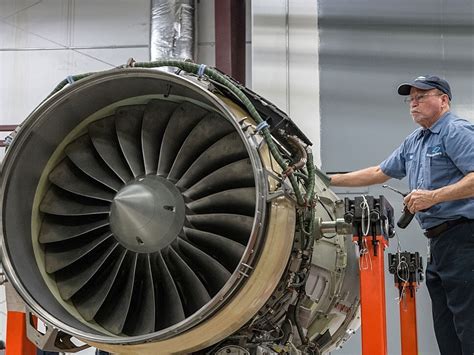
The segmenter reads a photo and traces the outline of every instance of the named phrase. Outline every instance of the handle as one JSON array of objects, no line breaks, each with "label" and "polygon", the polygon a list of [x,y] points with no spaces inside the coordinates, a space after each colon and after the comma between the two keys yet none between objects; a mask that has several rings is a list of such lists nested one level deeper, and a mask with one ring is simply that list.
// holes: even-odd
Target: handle
[{"label": "handle", "polygon": [[406,205],[404,207],[403,212],[397,223],[397,226],[400,228],[405,229],[409,224],[413,218],[414,216],[414,214],[410,212]]}]

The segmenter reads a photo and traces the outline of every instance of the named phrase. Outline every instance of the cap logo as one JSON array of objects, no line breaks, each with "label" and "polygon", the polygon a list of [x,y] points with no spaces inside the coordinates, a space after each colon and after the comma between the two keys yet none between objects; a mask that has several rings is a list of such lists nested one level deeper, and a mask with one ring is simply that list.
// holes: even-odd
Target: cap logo
[{"label": "cap logo", "polygon": [[425,81],[426,79],[426,77],[424,76],[420,76],[418,77],[413,81]]}]

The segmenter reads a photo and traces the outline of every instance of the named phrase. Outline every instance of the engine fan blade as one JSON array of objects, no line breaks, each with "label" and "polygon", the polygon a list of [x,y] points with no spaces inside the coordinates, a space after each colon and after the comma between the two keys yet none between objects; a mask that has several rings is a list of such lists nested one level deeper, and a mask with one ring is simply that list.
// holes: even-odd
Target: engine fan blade
[{"label": "engine fan blade", "polygon": [[59,271],[55,274],[58,287],[61,296],[64,300],[68,300],[86,284],[98,271],[102,266],[106,260],[112,253],[118,245],[117,243],[110,241],[106,241],[100,245],[97,249],[85,256],[83,262],[79,265],[74,264]]},{"label": "engine fan blade", "polygon": [[173,113],[165,130],[161,146],[158,164],[158,170],[157,174],[161,176],[167,176],[170,169],[183,142],[194,127],[207,112],[207,111],[200,107],[189,102],[185,102],[180,105]]},{"label": "engine fan blade", "polygon": [[161,253],[156,253],[151,260],[151,264],[156,298],[156,330],[160,330],[177,323],[185,319],[184,309],[181,301],[177,287]]},{"label": "engine fan blade", "polygon": [[122,265],[115,281],[104,302],[94,318],[98,323],[113,334],[121,334],[127,318],[134,289],[137,260],[137,254],[132,252],[128,252]]},{"label": "engine fan blade", "polygon": [[254,187],[247,187],[245,188],[241,188],[226,190],[210,195],[201,198],[192,202],[187,205],[195,214],[207,213],[235,213],[250,216],[255,216],[256,191]]},{"label": "engine fan blade", "polygon": [[213,233],[185,227],[183,230],[188,240],[201,250],[212,257],[217,260],[231,272],[233,272],[237,266],[245,250],[245,246],[235,241]]},{"label": "engine fan blade", "polygon": [[121,150],[119,146],[118,139],[115,132],[115,116],[110,116],[91,123],[88,127],[90,137],[96,150],[103,160],[116,175],[125,183],[129,182],[133,177],[131,171],[126,163]]},{"label": "engine fan blade", "polygon": [[71,194],[52,185],[41,202],[40,206],[40,210],[45,213],[62,216],[76,216],[85,215],[108,214],[110,209],[109,204],[100,203],[101,201],[85,198]]},{"label": "engine fan blade", "polygon": [[221,116],[215,113],[209,113],[195,126],[183,143],[178,153],[167,178],[173,181],[177,181],[182,175],[191,165],[201,153],[215,142],[235,130],[233,126]]},{"label": "engine fan blade", "polygon": [[47,273],[53,273],[70,265],[83,257],[94,249],[106,240],[112,236],[112,232],[106,232],[100,236],[92,235],[86,238],[82,238],[79,240],[75,239],[64,246],[63,243],[47,245],[45,249],[45,265]]},{"label": "engine fan blade", "polygon": [[220,235],[238,242],[242,244],[246,244],[252,231],[253,221],[253,217],[233,214],[203,214],[201,215],[191,215],[187,217],[193,226],[197,229]]},{"label": "engine fan blade", "polygon": [[65,150],[65,153],[70,160],[82,171],[90,177],[115,191],[119,190],[124,183],[118,178],[116,174],[105,165],[102,159],[93,147],[90,137],[86,134],[78,138],[67,146]]},{"label": "engine fan blade", "polygon": [[109,225],[108,219],[86,218],[82,217],[79,221],[76,217],[59,217],[52,215],[46,215],[44,217],[39,235],[39,243],[52,243],[82,236],[88,233]]},{"label": "engine fan blade", "polygon": [[168,247],[164,254],[164,258],[179,292],[182,302],[186,317],[192,314],[208,302],[211,298],[203,284],[192,270],[178,254],[170,247]]},{"label": "engine fan blade", "polygon": [[237,132],[233,132],[218,141],[201,154],[184,174],[176,184],[180,188],[185,189],[198,181],[210,173],[226,165],[249,156]]},{"label": "engine fan blade", "polygon": [[195,200],[211,194],[226,190],[243,187],[250,187],[255,185],[254,177],[251,165],[250,159],[245,159],[229,164],[209,174],[187,190],[183,192],[183,195],[193,200]]},{"label": "engine fan blade", "polygon": [[174,102],[162,100],[151,100],[146,106],[143,117],[142,130],[141,134],[145,171],[146,174],[156,174],[161,144],[166,127],[172,114],[178,106],[178,104]]},{"label": "engine fan blade", "polygon": [[197,274],[205,286],[210,296],[213,297],[221,289],[231,276],[231,273],[226,268],[213,258],[184,240],[178,237],[178,248],[177,250],[188,265],[192,266],[193,271]]},{"label": "engine fan blade", "polygon": [[130,309],[122,332],[129,335],[134,335],[147,334],[153,332],[155,328],[155,298],[153,280],[151,272],[150,257],[149,255],[140,254],[137,263],[137,269],[135,277],[134,289],[130,306]]},{"label": "engine fan blade", "polygon": [[145,107],[145,105],[138,105],[134,106],[127,106],[118,108],[115,114],[115,126],[119,144],[126,161],[135,177],[142,175],[144,175],[145,171],[143,160],[143,156],[141,142],[141,133],[142,119]]},{"label": "engine fan blade", "polygon": [[92,321],[103,304],[113,285],[119,274],[121,267],[126,255],[126,250],[119,247],[112,254],[89,282],[75,294],[72,297],[73,302],[79,312],[84,318],[87,321]]},{"label": "engine fan blade", "polygon": [[86,197],[98,199],[111,202],[115,194],[107,188],[101,188],[101,185],[95,184],[89,177],[78,170],[68,159],[64,159],[61,163],[57,165],[49,175],[49,180],[54,184],[65,190],[78,195]]}]

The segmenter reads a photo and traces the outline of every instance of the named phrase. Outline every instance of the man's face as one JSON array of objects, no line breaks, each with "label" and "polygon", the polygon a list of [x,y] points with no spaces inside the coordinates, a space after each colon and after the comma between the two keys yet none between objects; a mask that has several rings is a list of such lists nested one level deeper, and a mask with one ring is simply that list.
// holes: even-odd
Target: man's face
[{"label": "man's face", "polygon": [[428,128],[442,115],[447,103],[447,95],[440,93],[437,89],[423,90],[412,87],[410,91],[410,97],[412,100],[410,104],[410,112],[412,117],[415,122],[425,128]]}]

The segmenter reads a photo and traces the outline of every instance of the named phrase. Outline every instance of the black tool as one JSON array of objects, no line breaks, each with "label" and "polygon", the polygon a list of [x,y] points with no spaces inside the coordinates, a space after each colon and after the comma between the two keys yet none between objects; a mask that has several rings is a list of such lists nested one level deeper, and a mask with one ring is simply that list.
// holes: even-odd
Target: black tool
[{"label": "black tool", "polygon": [[[415,215],[409,211],[408,207],[405,204],[401,216],[397,222],[397,226],[400,228],[405,229],[409,224]],[[404,197],[408,195],[408,193],[403,193],[400,191],[388,185],[382,185],[383,188],[387,188],[402,195]]]}]

